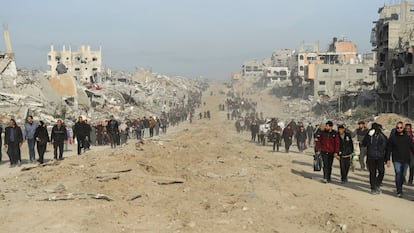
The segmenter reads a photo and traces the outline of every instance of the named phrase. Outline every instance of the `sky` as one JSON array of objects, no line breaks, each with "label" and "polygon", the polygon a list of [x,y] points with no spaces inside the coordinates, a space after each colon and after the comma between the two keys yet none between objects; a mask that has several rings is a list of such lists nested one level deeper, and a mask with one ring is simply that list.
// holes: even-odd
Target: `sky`
[{"label": "sky", "polygon": [[[359,53],[370,52],[372,48],[369,41],[373,23],[378,17],[378,8],[397,0],[292,0],[288,1],[270,0],[134,0],[72,0],[68,1],[52,0],[0,0],[0,23],[8,25],[18,68],[26,68],[48,70],[46,58],[52,43],[56,50],[62,50],[62,45],[71,46],[74,51],[81,45],[90,45],[92,50],[98,50],[101,45],[104,66],[113,70],[122,70],[133,71],[140,67],[151,69],[155,72],[168,75],[178,75],[191,78],[200,77],[223,80],[229,79],[232,72],[240,71],[242,63],[247,60],[260,59],[271,56],[272,51],[280,49],[297,49],[301,43],[310,44],[319,41],[320,49],[326,49],[334,36],[356,42]],[[0,40],[0,50],[5,50],[4,41]]]}]

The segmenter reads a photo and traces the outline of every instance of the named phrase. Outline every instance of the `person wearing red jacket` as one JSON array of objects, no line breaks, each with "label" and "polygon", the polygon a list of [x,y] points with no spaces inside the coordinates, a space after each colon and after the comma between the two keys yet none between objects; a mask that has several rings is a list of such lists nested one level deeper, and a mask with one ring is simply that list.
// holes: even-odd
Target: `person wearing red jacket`
[{"label": "person wearing red jacket", "polygon": [[323,159],[323,173],[324,177],[322,180],[323,183],[331,183],[331,175],[333,162],[334,158],[340,159],[338,155],[340,146],[338,133],[333,129],[333,125],[332,121],[328,121],[326,124],[325,130],[318,134],[318,138],[316,139],[316,143],[315,152],[321,154]]}]

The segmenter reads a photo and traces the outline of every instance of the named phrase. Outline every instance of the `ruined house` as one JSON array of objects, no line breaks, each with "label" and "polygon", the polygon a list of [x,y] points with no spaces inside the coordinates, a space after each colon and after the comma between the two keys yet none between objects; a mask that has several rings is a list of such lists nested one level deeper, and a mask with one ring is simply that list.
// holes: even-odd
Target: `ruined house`
[{"label": "ruined house", "polygon": [[314,51],[305,50],[303,51],[303,44],[298,54],[299,76],[303,75],[304,80],[310,82],[313,90],[314,97],[325,96],[337,98],[342,95],[356,95],[366,90],[373,90],[375,82],[374,74],[370,68],[371,66],[370,60],[366,55],[367,61],[365,61],[363,56],[358,56],[356,46],[352,41],[348,41],[344,39],[340,40],[334,37],[332,42],[329,46],[327,51],[315,51],[319,46],[314,45]]},{"label": "ruined house", "polygon": [[252,61],[247,61],[243,63],[242,67],[242,71],[241,73],[243,78],[251,79],[253,80],[257,80],[263,77],[263,72],[264,68],[266,65],[266,61],[264,60],[250,60]]},{"label": "ruined house", "polygon": [[264,77],[268,83],[272,86],[276,85],[283,86],[288,86],[291,82],[290,80],[292,68],[294,66],[293,51],[289,49],[283,49],[281,50],[277,50],[273,51],[271,58],[271,63],[264,67]]},{"label": "ruined house", "polygon": [[53,77],[67,72],[73,75],[74,79],[83,84],[88,83],[94,83],[99,81],[99,74],[102,69],[102,48],[96,51],[92,50],[90,46],[80,46],[77,51],[72,51],[70,46],[68,50],[64,45],[61,51],[54,50],[54,46],[52,44],[49,52],[47,60],[48,67],[50,67],[49,76]]},{"label": "ruined house", "polygon": [[379,18],[374,24],[371,36],[371,42],[375,52],[377,53],[378,60],[374,68],[377,73],[377,79],[378,83],[377,92],[377,108],[379,112],[387,113],[392,112],[414,118],[414,98],[413,94],[414,82],[413,56],[414,48],[414,3],[405,1],[398,4],[393,4],[382,7],[378,9]]}]

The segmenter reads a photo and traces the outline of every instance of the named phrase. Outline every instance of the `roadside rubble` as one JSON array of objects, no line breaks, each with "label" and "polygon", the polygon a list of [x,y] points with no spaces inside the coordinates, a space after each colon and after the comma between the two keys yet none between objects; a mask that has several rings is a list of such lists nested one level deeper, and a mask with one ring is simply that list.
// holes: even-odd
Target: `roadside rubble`
[{"label": "roadside rubble", "polygon": [[134,72],[111,72],[112,76],[101,79],[101,83],[80,84],[68,73],[60,74],[56,77],[48,77],[41,71],[19,70],[17,77],[7,76],[0,76],[4,88],[0,95],[1,100],[0,109],[0,119],[4,124],[9,118],[14,117],[20,125],[28,114],[32,114],[36,120],[44,120],[46,124],[54,123],[59,118],[63,118],[68,125],[73,125],[72,119],[76,119],[76,115],[83,115],[93,121],[101,121],[107,118],[110,113],[121,119],[154,115],[158,115],[184,103],[190,92],[200,92],[202,88],[206,86],[206,80],[192,80],[182,77],[172,77],[141,69]]}]

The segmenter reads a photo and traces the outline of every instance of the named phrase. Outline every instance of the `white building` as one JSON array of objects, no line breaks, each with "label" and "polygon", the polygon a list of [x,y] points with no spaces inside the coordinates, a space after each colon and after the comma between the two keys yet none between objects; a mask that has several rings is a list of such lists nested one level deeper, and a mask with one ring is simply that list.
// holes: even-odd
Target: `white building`
[{"label": "white building", "polygon": [[48,55],[48,59],[47,63],[50,67],[50,71],[49,75],[53,77],[57,76],[59,73],[63,73],[67,72],[73,75],[76,80],[82,83],[92,83],[96,81],[97,75],[101,72],[102,68],[102,53],[101,48],[97,51],[92,51],[90,46],[83,46],[79,47],[77,51],[74,51],[69,47],[68,51],[64,45],[61,51],[55,51],[53,45],[51,45],[51,49]]}]

